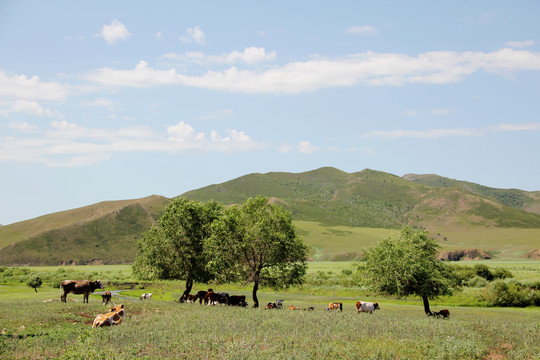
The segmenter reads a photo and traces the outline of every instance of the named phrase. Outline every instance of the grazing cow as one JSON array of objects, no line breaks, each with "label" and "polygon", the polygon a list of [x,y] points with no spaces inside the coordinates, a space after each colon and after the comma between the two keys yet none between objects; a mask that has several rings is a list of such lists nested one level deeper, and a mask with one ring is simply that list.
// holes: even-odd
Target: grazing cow
[{"label": "grazing cow", "polygon": [[229,293],[218,293],[210,292],[207,294],[208,300],[208,305],[228,304],[229,297]]},{"label": "grazing cow", "polygon": [[111,292],[108,289],[104,294],[100,295],[102,296],[102,304],[104,305],[108,304],[111,300],[112,296]]},{"label": "grazing cow", "polygon": [[[188,294],[184,299],[185,299],[186,303],[194,303],[196,301],[197,297],[197,295]],[[181,300],[184,300],[182,298],[181,298]],[[183,301],[181,301],[179,301],[181,302]]]},{"label": "grazing cow", "polygon": [[246,296],[244,295],[233,295],[228,297],[228,305],[230,306],[234,306],[247,307]]},{"label": "grazing cow", "polygon": [[152,294],[150,293],[144,293],[146,294],[142,294],[140,297],[141,300],[150,299],[152,298]]},{"label": "grazing cow", "polygon": [[378,303],[366,302],[357,301],[356,306],[357,313],[364,312],[372,314],[375,310],[380,309]]},{"label": "grazing cow", "polygon": [[439,318],[437,317],[449,318],[450,314],[449,310],[445,309],[444,309],[437,312],[433,312],[433,316]]},{"label": "grazing cow", "polygon": [[200,292],[199,290],[195,296],[194,302],[195,301],[198,299],[199,299],[199,303],[202,304],[208,292],[209,291],[203,291],[201,290]]},{"label": "grazing cow", "polygon": [[94,281],[84,280],[65,280],[61,282],[61,286],[63,293],[61,296],[61,302],[66,302],[67,296],[69,293],[78,294],[84,294],[83,299],[83,303],[88,303],[89,294],[94,292],[97,288],[103,289],[104,285],[98,280]]},{"label": "grazing cow", "polygon": [[101,327],[117,325],[121,323],[123,318],[125,315],[125,311],[122,303],[110,309],[110,313],[102,314],[97,315],[94,321],[92,326],[93,328],[97,327]]},{"label": "grazing cow", "polygon": [[337,303],[334,302],[330,303],[328,308],[325,308],[326,311],[337,310],[343,311],[343,304],[341,303]]}]

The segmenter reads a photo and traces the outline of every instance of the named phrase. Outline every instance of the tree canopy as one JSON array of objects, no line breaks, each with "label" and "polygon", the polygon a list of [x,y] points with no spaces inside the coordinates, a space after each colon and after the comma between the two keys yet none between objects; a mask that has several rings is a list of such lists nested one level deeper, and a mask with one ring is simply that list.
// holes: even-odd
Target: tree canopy
[{"label": "tree canopy", "polygon": [[284,288],[302,283],[306,272],[307,246],[298,238],[289,212],[277,205],[268,203],[268,198],[260,196],[248,199],[241,207],[233,207],[226,209],[223,216],[212,224],[212,236],[206,241],[205,250],[209,260],[208,267],[214,274],[218,282],[237,281],[250,282],[254,283],[252,294],[255,308],[259,305],[257,296],[258,286],[268,286],[275,289]]},{"label": "tree canopy", "polygon": [[177,279],[186,280],[186,289],[181,299],[190,292],[194,281],[207,283],[213,277],[206,267],[207,261],[203,248],[204,241],[211,236],[211,224],[222,215],[223,207],[213,200],[205,203],[197,201],[192,201],[185,198],[175,198],[167,207],[165,211],[158,221],[158,225],[151,228],[138,243],[138,253],[132,267],[134,273],[141,278],[152,279]]},{"label": "tree canopy", "polygon": [[444,262],[437,260],[438,245],[434,239],[423,229],[407,227],[403,228],[398,239],[387,238],[366,250],[362,263],[369,276],[369,284],[378,291],[391,295],[405,296],[416,295],[422,297],[426,314],[432,315],[429,305],[429,300],[443,295],[450,295],[456,283],[452,268]]}]

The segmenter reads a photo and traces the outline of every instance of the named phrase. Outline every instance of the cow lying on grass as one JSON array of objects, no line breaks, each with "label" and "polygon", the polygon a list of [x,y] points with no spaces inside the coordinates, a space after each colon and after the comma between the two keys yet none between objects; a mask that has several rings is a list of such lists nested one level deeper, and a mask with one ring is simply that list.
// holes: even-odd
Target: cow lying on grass
[{"label": "cow lying on grass", "polygon": [[140,297],[141,300],[150,299],[152,298],[152,294],[150,293],[144,293],[146,294],[142,294]]},{"label": "cow lying on grass", "polygon": [[331,302],[333,303],[329,303],[329,307],[325,308],[325,311],[338,310],[343,311],[343,304],[339,302]]},{"label": "cow lying on grass", "polygon": [[101,327],[117,325],[121,323],[123,318],[125,316],[125,312],[123,304],[119,304],[109,310],[111,311],[105,314],[101,314],[97,315],[94,321],[92,326],[93,328],[97,327]]},{"label": "cow lying on grass", "polygon": [[84,280],[65,280],[61,282],[61,287],[63,292],[61,296],[61,302],[66,302],[67,295],[70,293],[77,294],[84,294],[83,303],[88,303],[89,294],[94,292],[97,289],[103,289],[104,285],[98,280],[94,281]]}]

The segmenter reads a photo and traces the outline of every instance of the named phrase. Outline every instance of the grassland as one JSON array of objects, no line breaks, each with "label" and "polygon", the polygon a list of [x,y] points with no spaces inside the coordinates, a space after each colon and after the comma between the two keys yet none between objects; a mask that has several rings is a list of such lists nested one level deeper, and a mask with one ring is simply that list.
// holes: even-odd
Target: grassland
[{"label": "grassland", "polygon": [[[382,304],[382,309],[374,314],[356,314],[351,304],[345,304],[344,313],[329,313],[316,305],[315,311],[268,310],[201,306],[197,304],[182,304],[154,299],[149,301],[123,300],[128,317],[117,327],[91,329],[94,316],[106,310],[94,296],[89,304],[49,302],[45,303],[40,300],[12,300],[4,302],[0,310],[1,325],[0,352],[1,359],[32,359],[51,358],[74,359],[130,359],[134,358],[161,359],[189,358],[194,359],[389,359],[537,359],[540,355],[538,338],[540,311],[528,309],[502,309],[450,308],[451,320],[428,319],[417,306]],[[273,300],[268,293],[262,300]]]},{"label": "grassland", "polygon": [[[277,292],[264,288],[258,292],[261,305],[281,297],[285,306],[315,307],[314,311],[272,310],[201,306],[197,304],[180,304],[176,302],[183,289],[183,281],[135,282],[127,265],[108,266],[30,267],[26,273],[54,274],[59,276],[100,278],[107,283],[107,289],[121,290],[113,296],[113,302],[125,304],[127,317],[121,325],[110,328],[92,329],[91,324],[95,316],[106,311],[97,292],[90,296],[90,304],[82,304],[82,295],[68,295],[68,303],[59,303],[60,290],[46,284],[36,292],[13,277],[16,282],[0,284],[0,359],[34,359],[51,358],[74,359],[129,359],[133,358],[160,359],[192,358],[197,359],[358,359],[540,359],[540,307],[531,307],[523,309],[486,307],[474,301],[478,289],[472,289],[432,302],[433,309],[448,308],[452,314],[449,320],[428,318],[424,315],[421,300],[413,298],[405,299],[385,298],[356,287],[307,285],[303,287]],[[491,268],[504,267],[510,270],[518,281],[540,281],[540,261],[496,261],[490,260],[459,264],[487,264]],[[353,262],[325,262],[309,262],[309,274],[338,274],[350,269]],[[374,315],[355,313],[353,304],[360,299],[376,301],[382,306]],[[251,287],[239,284],[224,284],[215,289],[233,294],[244,294],[250,299]],[[331,313],[323,310],[331,300],[345,303],[343,313]],[[151,301],[138,301],[138,295],[149,291],[154,295]],[[206,289],[208,285],[196,284],[193,290]]]}]

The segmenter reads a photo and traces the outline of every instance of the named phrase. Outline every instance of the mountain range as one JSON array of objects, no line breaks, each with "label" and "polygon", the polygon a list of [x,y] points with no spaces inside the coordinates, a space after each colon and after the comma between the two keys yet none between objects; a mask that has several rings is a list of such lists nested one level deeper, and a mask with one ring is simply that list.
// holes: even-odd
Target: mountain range
[{"label": "mountain range", "polygon": [[[497,189],[465,181],[455,180],[436,175],[424,175],[408,174],[401,177],[384,172],[367,169],[352,174],[330,167],[315,170],[301,173],[274,172],[263,174],[249,174],[223,183],[203,187],[180,195],[191,199],[205,201],[213,199],[226,205],[239,204],[248,198],[258,195],[268,196],[271,202],[279,204],[290,210],[300,234],[308,245],[312,246],[313,259],[332,259],[354,257],[362,248],[383,236],[393,233],[404,225],[422,226],[438,239],[444,249],[480,248],[504,256],[521,256],[540,247],[540,191],[533,192],[516,189]],[[141,199],[103,202],[76,209],[50,214],[33,219],[0,227],[0,264],[15,265],[101,264],[128,263],[135,258],[137,241],[161,215],[170,199],[154,195]]]}]

